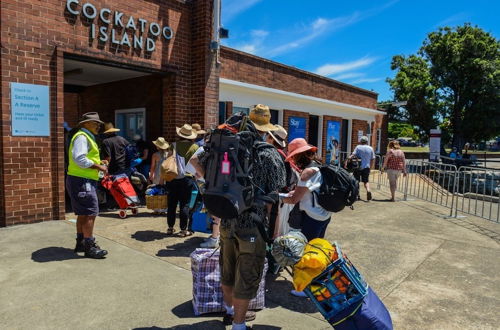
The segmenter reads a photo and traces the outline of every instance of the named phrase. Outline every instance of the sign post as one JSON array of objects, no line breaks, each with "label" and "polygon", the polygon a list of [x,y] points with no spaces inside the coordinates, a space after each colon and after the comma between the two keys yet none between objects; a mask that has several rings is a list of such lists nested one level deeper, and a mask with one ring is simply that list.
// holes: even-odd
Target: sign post
[{"label": "sign post", "polygon": [[19,83],[10,83],[11,91],[11,112],[12,136],[50,136],[50,124],[49,101],[49,86]]},{"label": "sign post", "polygon": [[438,127],[437,129],[431,129],[430,132],[429,153],[429,157],[430,161],[437,162],[439,162],[440,158],[441,144],[441,131]]}]

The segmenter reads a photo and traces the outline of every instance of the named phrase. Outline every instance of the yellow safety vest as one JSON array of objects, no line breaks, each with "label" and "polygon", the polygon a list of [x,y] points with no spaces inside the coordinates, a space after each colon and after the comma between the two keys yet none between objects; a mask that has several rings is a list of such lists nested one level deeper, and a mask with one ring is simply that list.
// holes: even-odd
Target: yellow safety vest
[{"label": "yellow safety vest", "polygon": [[84,131],[80,129],[72,138],[70,143],[69,150],[69,156],[68,175],[84,178],[90,179],[98,181],[99,179],[99,172],[97,169],[87,168],[82,168],[75,163],[72,156],[72,153],[74,141],[78,136],[83,135],[87,138],[87,140],[90,145],[90,149],[86,157],[91,160],[95,164],[100,164],[101,162],[99,148],[94,138]]}]

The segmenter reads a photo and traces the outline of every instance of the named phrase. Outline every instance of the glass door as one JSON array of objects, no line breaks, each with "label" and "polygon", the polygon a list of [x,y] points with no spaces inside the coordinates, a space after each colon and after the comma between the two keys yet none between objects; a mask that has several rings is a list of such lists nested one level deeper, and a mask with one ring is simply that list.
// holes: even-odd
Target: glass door
[{"label": "glass door", "polygon": [[136,108],[132,109],[123,109],[115,111],[115,121],[116,127],[120,129],[119,135],[123,137],[132,142],[134,135],[138,134],[143,138],[141,139],[146,139],[145,132],[145,108]]}]

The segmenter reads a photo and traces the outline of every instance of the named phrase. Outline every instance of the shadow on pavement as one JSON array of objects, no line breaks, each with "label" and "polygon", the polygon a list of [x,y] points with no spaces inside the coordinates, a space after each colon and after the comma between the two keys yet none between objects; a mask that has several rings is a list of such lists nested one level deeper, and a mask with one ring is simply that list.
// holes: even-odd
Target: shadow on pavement
[{"label": "shadow on pavement", "polygon": [[174,244],[175,245],[168,246],[164,249],[158,251],[156,256],[161,257],[173,257],[171,256],[180,257],[189,257],[192,252],[197,248],[198,248],[200,243],[204,241],[199,237],[191,237],[182,242]]},{"label": "shadow on pavement", "polygon": [[293,288],[291,281],[280,275],[266,275],[266,307],[271,308],[279,306],[292,311],[309,314],[318,313],[318,311],[313,302],[312,302],[307,298],[293,296],[290,292]]},{"label": "shadow on pavement", "polygon": [[66,248],[62,247],[46,247],[48,248],[43,248],[33,252],[31,258],[33,261],[42,263],[45,262],[60,261],[84,258],[73,252],[73,249]]},{"label": "shadow on pavement", "polygon": [[218,313],[208,313],[197,316],[194,313],[193,309],[192,300],[189,300],[177,306],[172,309],[172,313],[179,318],[192,318],[196,317],[200,318],[207,317],[219,317],[219,315],[222,321],[223,314],[222,312]]},{"label": "shadow on pavement", "polygon": [[149,242],[166,238],[168,235],[164,232],[157,231],[151,230],[148,230],[144,231],[138,231],[130,236],[132,238],[142,242]]},{"label": "shadow on pavement", "polygon": [[153,326],[154,327],[147,327],[135,328],[132,330],[163,330],[186,329],[198,330],[217,329],[226,329],[226,328],[221,321],[213,320],[191,324],[187,324],[179,325],[173,327],[165,328]]}]

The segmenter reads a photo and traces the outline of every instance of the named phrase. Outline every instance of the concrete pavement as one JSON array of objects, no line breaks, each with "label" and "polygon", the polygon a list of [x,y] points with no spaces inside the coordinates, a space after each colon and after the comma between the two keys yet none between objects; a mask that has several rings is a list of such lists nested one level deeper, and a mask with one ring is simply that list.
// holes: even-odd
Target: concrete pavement
[{"label": "concrete pavement", "polygon": [[[151,217],[146,209],[138,215],[121,220],[113,212],[100,217],[95,228],[99,244],[111,252],[106,260],[91,260],[75,256],[71,250],[74,245],[74,225],[68,221],[51,222],[0,229],[0,320],[4,329],[159,329],[224,329],[218,316],[194,317],[191,306],[191,278],[189,254],[202,240],[203,234],[185,239],[165,236],[165,217]],[[446,219],[447,209],[417,200],[394,203],[386,202],[388,192],[374,190],[374,202],[356,202],[354,211],[347,210],[335,215],[328,229],[327,238],[338,242],[390,310],[396,329],[497,329],[499,324],[500,296],[500,225],[472,217],[461,219]],[[311,302],[290,296],[291,284],[286,275],[273,278],[268,275],[266,309],[258,313],[253,329],[329,329]]]}]

